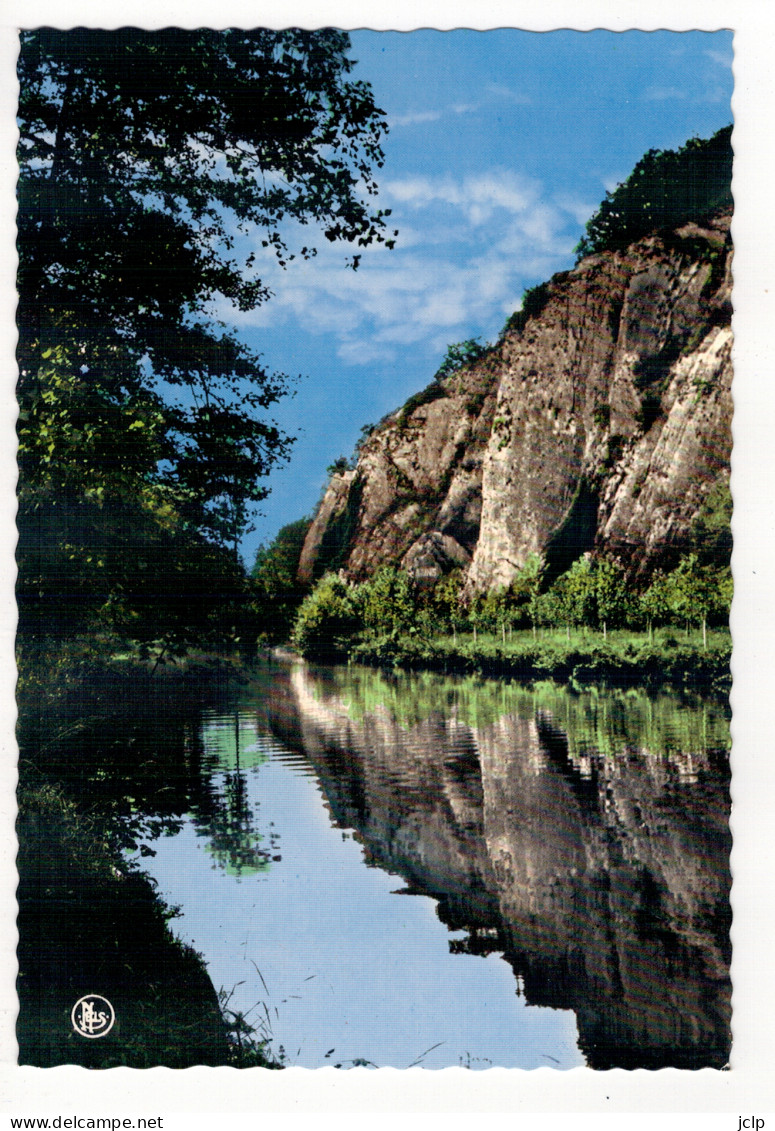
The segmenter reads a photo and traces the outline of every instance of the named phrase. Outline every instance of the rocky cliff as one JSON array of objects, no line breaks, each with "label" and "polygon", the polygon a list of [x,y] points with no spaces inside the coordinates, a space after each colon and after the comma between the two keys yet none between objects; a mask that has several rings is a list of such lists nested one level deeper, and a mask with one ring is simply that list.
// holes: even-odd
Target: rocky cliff
[{"label": "rocky cliff", "polygon": [[694,520],[712,487],[728,475],[731,446],[731,249],[728,214],[647,236],[624,250],[591,255],[531,293],[526,309],[512,317],[498,345],[477,363],[433,383],[382,422],[362,447],[355,470],[333,477],[307,537],[300,563],[300,580],[308,582],[329,568],[344,568],[352,578],[364,578],[385,562],[402,565],[418,580],[431,580],[454,566],[465,565],[469,592],[507,586],[530,553],[537,553],[558,571],[587,549],[617,558],[632,576],[646,576],[658,565],[670,569],[687,545]]}]

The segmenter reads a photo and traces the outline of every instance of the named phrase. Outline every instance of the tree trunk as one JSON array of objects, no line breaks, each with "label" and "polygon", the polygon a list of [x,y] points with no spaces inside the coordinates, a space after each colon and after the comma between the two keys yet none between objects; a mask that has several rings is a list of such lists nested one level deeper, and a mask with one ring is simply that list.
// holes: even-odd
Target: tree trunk
[{"label": "tree trunk", "polygon": [[703,650],[707,650],[707,619],[703,615],[702,622]]}]

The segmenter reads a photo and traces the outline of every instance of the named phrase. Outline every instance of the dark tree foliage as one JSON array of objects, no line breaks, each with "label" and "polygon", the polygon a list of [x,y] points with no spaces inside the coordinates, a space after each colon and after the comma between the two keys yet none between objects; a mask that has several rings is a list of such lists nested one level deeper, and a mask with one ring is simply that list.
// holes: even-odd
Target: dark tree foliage
[{"label": "dark tree foliage", "polygon": [[[18,229],[20,462],[20,588],[29,597],[35,592],[55,610],[62,566],[84,608],[125,601],[150,577],[150,564],[132,569],[133,538],[158,544],[156,591],[176,584],[171,545],[187,538],[186,560],[195,545],[235,549],[272,466],[287,456],[291,441],[266,414],[287,388],[287,377],[266,372],[260,358],[208,317],[209,304],[224,298],[246,311],[271,297],[260,273],[260,255],[274,255],[283,266],[296,256],[311,257],[315,247],[291,234],[312,223],[328,239],[362,247],[387,240],[385,213],[373,209],[374,169],[381,166],[384,119],[367,84],[350,80],[349,38],[338,30],[60,30],[46,28],[21,33],[20,61]],[[54,546],[55,562],[39,551]],[[125,556],[118,574],[111,562]]]},{"label": "dark tree foliage", "polygon": [[623,249],[635,240],[655,230],[676,225],[691,219],[699,220],[724,207],[732,207],[731,185],[733,154],[731,142],[732,126],[727,126],[708,139],[693,138],[678,150],[650,150],[637,164],[625,182],[607,194],[599,209],[587,224],[585,235],[576,248],[577,258],[606,250]]},{"label": "dark tree foliage", "polygon": [[441,365],[434,376],[434,380],[441,381],[455,372],[474,363],[487,354],[488,347],[481,343],[477,337],[453,344],[448,347]]}]

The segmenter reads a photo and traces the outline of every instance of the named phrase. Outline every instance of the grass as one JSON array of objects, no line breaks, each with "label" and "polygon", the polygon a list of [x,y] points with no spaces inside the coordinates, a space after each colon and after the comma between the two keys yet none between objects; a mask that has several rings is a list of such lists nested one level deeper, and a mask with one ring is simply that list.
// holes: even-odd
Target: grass
[{"label": "grass", "polygon": [[348,653],[351,660],[376,666],[435,670],[453,673],[477,673],[489,677],[518,679],[527,682],[549,678],[581,686],[594,684],[691,687],[726,695],[731,684],[730,666],[731,642],[729,631],[709,631],[706,649],[699,630],[690,635],[662,629],[653,635],[628,631],[609,632],[606,637],[590,630],[540,630],[535,634],[529,630],[503,634],[478,633],[475,641],[473,634],[443,635],[424,640],[415,634],[353,641]]}]

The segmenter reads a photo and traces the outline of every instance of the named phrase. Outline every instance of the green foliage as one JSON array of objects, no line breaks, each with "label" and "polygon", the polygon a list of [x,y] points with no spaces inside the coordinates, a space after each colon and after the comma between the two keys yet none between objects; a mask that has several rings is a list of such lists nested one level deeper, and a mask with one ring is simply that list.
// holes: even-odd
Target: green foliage
[{"label": "green foliage", "polygon": [[649,151],[637,164],[628,179],[607,195],[597,212],[587,223],[585,235],[576,247],[577,260],[594,253],[625,248],[635,240],[657,229],[676,226],[689,220],[701,220],[720,208],[732,206],[731,185],[732,166],[731,125],[705,140],[693,138],[677,151]]},{"label": "green foliage", "polygon": [[373,633],[385,633],[394,634],[411,629],[415,621],[416,603],[412,584],[407,573],[390,566],[383,566],[369,579],[357,587],[356,602],[365,628]]},{"label": "green foliage", "polygon": [[[570,625],[583,625],[597,629],[623,625],[629,621],[631,598],[620,567],[606,558],[595,559],[585,556],[576,561],[571,568],[556,581],[547,595],[550,601],[549,610],[553,612],[555,623]],[[555,605],[550,604],[553,596]]]},{"label": "green foliage", "polygon": [[260,546],[251,572],[252,586],[252,600],[256,611],[258,634],[267,640],[273,642],[287,639],[296,612],[306,592],[306,588],[298,584],[297,577],[299,562],[305,538],[311,524],[311,518],[302,518],[283,527],[269,547]]},{"label": "green foliage", "polygon": [[712,566],[702,565],[696,554],[690,554],[682,560],[678,567],[671,575],[671,609],[677,616],[687,621],[701,624],[704,629],[709,618],[728,620],[733,592],[732,576],[729,567],[719,569]]},{"label": "green foliage", "polygon": [[701,688],[726,696],[730,685],[729,667],[731,648],[728,633],[709,634],[707,648],[700,650],[693,642],[680,645],[667,639],[651,643],[642,637],[630,633],[609,635],[607,643],[576,631],[567,639],[565,630],[554,634],[545,632],[537,639],[530,633],[515,634],[504,643],[500,634],[478,636],[478,640],[444,637],[425,640],[416,635],[360,641],[351,648],[350,655],[357,662],[390,669],[427,670],[465,675],[474,674],[503,681],[511,679],[526,683],[553,679],[575,688],[597,684],[658,687],[666,684],[697,690]]},{"label": "green foliage", "polygon": [[[549,283],[544,282],[524,291],[520,309],[511,314],[507,320],[501,333],[501,337],[510,332],[522,333],[529,319],[539,316],[550,298],[550,288]],[[554,276],[558,278],[562,276]]]},{"label": "green foliage", "polygon": [[538,554],[531,553],[517,573],[510,587],[513,600],[518,611],[527,615],[530,624],[535,628],[539,622],[540,616],[540,594],[543,569],[543,564]]},{"label": "green foliage", "polygon": [[295,620],[291,638],[293,644],[303,655],[335,655],[345,650],[347,641],[362,625],[354,589],[335,574],[326,574],[302,603]]},{"label": "green foliage", "polygon": [[651,631],[654,624],[667,624],[671,618],[672,612],[673,589],[671,580],[659,570],[653,577],[648,588],[638,596],[638,604],[641,615]]},{"label": "green foliage", "polygon": [[493,632],[502,631],[511,623],[512,615],[512,609],[508,588],[499,588],[475,595],[468,608],[468,620],[477,630]]},{"label": "green foliage", "polygon": [[332,464],[328,465],[326,470],[330,477],[336,474],[342,474],[347,471],[355,469],[362,449],[365,443],[375,430],[376,425],[368,423],[361,427],[359,439],[356,443],[353,453],[350,457],[342,456],[337,457]]},{"label": "green foliage", "polygon": [[593,412],[593,421],[598,427],[607,428],[610,422],[610,405],[607,403],[600,403],[595,408]]},{"label": "green foliage", "polygon": [[339,456],[331,464],[327,466],[326,470],[329,477],[342,474],[347,471],[352,469],[352,462],[347,456]]},{"label": "green foliage", "polygon": [[439,382],[461,369],[470,366],[487,354],[489,347],[482,345],[478,337],[449,345],[441,365],[434,375],[434,380]]},{"label": "green foliage", "polygon": [[[40,29],[21,32],[19,61],[18,314],[20,486],[20,588],[27,626],[57,632],[116,618],[131,634],[140,604],[156,590],[157,638],[167,635],[168,612],[181,584],[192,585],[187,602],[219,602],[211,571],[218,550],[229,550],[238,574],[237,545],[265,491],[264,477],[289,454],[291,441],[267,414],[289,386],[285,375],[269,373],[256,355],[208,318],[211,301],[222,295],[245,311],[268,300],[251,242],[285,266],[297,255],[307,259],[316,252],[289,234],[312,222],[328,241],[388,245],[384,213],[371,208],[385,125],[368,84],[350,79],[349,38],[342,31],[167,29]],[[191,618],[176,611],[170,631],[177,638]]]},{"label": "green foliage", "polygon": [[414,411],[426,404],[430,403],[447,395],[444,386],[435,378],[431,383],[421,390],[409,397],[400,410],[397,419],[398,428],[403,428]]},{"label": "green foliage", "polygon": [[732,535],[731,524],[733,504],[728,478],[725,474],[714,485],[708,493],[693,524],[691,534],[691,548],[703,565],[713,565],[720,568],[729,566],[731,560],[732,544]]},{"label": "green foliage", "polygon": [[437,633],[440,627],[454,631],[461,630],[465,624],[465,614],[461,604],[461,596],[463,581],[463,572],[459,567],[440,577],[430,592],[423,598],[430,622],[434,625],[433,631]]},{"label": "green foliage", "polygon": [[[59,347],[40,372],[36,397],[20,421],[20,478],[18,503],[17,594],[20,634],[70,636],[86,632],[104,632],[148,644],[161,640],[170,652],[192,639],[218,641],[238,635],[239,609],[245,597],[244,576],[232,552],[189,527],[184,518],[186,495],[182,489],[153,479],[159,449],[158,414],[153,400],[138,397],[121,412],[76,376]],[[72,406],[82,396],[91,402],[88,408]]]},{"label": "green foliage", "polygon": [[254,1023],[248,1019],[251,1013],[258,1009],[258,1004],[246,1012],[231,1008],[231,1001],[236,987],[227,992],[222,986],[218,994],[219,1007],[223,1018],[228,1044],[228,1065],[237,1068],[262,1068],[279,1069],[285,1067],[285,1058],[284,1051],[281,1046],[276,1057],[271,1048],[272,1032],[268,1010],[265,1003],[260,1003],[264,1008],[264,1013],[257,1016]]}]

